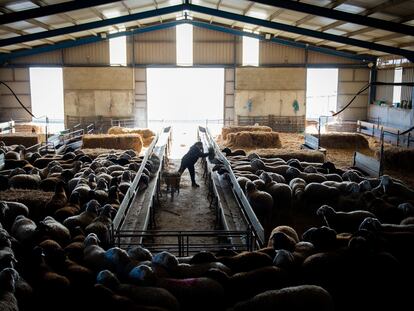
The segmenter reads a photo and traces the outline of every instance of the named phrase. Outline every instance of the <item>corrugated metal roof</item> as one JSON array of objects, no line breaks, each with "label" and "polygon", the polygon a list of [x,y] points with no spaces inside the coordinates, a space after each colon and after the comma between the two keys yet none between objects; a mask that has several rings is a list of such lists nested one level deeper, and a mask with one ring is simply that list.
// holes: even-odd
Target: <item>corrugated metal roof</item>
[{"label": "corrugated metal roof", "polygon": [[[387,35],[386,31],[372,29],[351,23],[341,22],[328,18],[280,8],[254,2],[238,0],[198,0],[191,3],[224,11],[266,20],[270,20],[294,26],[347,36],[347,32],[358,31],[358,35],[352,35],[352,38],[375,42],[379,38]],[[41,32],[109,18],[116,16],[123,16],[134,13],[163,8],[183,3],[179,0],[139,0],[128,0],[110,3],[103,5],[34,18],[7,24],[4,29],[0,24],[0,40],[12,37],[17,37],[28,33]],[[356,0],[337,1],[321,0],[306,0],[305,3],[351,13],[365,15],[376,18],[414,25],[414,1],[408,1]],[[254,30],[297,40],[311,44],[317,42],[322,45],[333,46],[333,44],[309,37],[292,34],[262,27],[197,13],[187,12],[191,16],[196,16],[211,23],[219,23],[229,26],[242,28],[247,26]],[[0,8],[0,12],[6,15],[15,11],[21,11],[65,2],[69,3],[74,1],[65,1],[51,0],[39,2],[12,0]],[[408,50],[414,49],[414,36],[401,35],[381,41],[381,44],[404,48]],[[117,25],[77,32],[52,38],[52,41],[72,40],[78,38],[116,29]],[[125,27],[142,27],[152,23],[161,23],[169,19],[175,19],[179,13],[128,22]],[[351,45],[341,46],[341,50],[378,54],[370,50],[365,50]],[[24,42],[27,48],[47,44],[46,39]],[[25,46],[15,44],[1,47],[2,51],[12,51],[25,48]]]}]

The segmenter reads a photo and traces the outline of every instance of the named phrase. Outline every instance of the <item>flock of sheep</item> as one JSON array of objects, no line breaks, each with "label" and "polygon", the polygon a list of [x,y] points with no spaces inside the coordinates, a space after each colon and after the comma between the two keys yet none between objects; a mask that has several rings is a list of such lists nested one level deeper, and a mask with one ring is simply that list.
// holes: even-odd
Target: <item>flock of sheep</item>
[{"label": "flock of sheep", "polygon": [[[362,310],[399,309],[410,304],[411,287],[406,285],[414,275],[412,265],[414,257],[413,191],[398,181],[386,176],[379,179],[368,178],[356,170],[341,171],[331,163],[320,164],[300,162],[296,160],[262,159],[256,155],[248,156],[227,154],[238,180],[269,239],[267,247],[251,252],[236,253],[232,250],[221,250],[215,253],[201,252],[191,257],[178,258],[167,252],[152,254],[147,249],[137,246],[125,250],[111,245],[110,228],[112,220],[142,161],[133,151],[126,151],[120,154],[106,154],[94,159],[80,152],[68,152],[62,156],[43,156],[27,153],[19,146],[12,148],[1,146],[6,156],[6,166],[0,177],[1,193],[22,188],[55,192],[41,210],[18,202],[0,201],[0,310],[142,310],[147,311],[210,310]],[[155,156],[145,166],[141,182],[144,186],[160,164]],[[221,174],[228,174],[220,163],[215,169]]]},{"label": "flock of sheep", "polygon": [[[81,151],[68,151],[62,155],[41,155],[37,152],[28,152],[22,145],[6,146],[2,143],[0,151],[5,157],[5,164],[0,176],[0,310],[32,310],[58,307],[46,301],[53,301],[60,304],[69,298],[68,293],[74,291],[84,296],[85,286],[93,285],[95,280],[95,262],[88,257],[84,246],[89,244],[92,238],[84,239],[89,235],[93,236],[100,246],[106,249],[111,246],[111,225],[124,196],[129,189],[142,163],[142,159],[132,149],[121,153],[112,153],[102,154],[93,159]],[[160,164],[158,159],[154,154],[146,163],[139,181],[140,189],[145,189],[150,179]],[[27,196],[33,196],[29,201],[37,204],[19,202],[23,193]],[[80,303],[77,297],[73,302]],[[43,201],[42,196],[49,198]],[[14,195],[16,200],[10,200]],[[66,305],[72,305],[72,301]]]}]

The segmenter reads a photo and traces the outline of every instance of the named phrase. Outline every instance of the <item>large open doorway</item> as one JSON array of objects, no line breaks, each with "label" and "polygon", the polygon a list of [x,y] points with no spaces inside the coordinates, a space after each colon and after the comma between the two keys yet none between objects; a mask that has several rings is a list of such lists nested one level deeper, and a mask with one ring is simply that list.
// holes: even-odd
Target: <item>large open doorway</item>
[{"label": "large open doorway", "polygon": [[338,68],[328,69],[308,69],[307,72],[306,106],[306,120],[316,120],[321,116],[325,116],[332,115],[331,111],[336,111],[337,103],[338,74]]},{"label": "large open doorway", "polygon": [[148,117],[148,124],[150,128],[158,128],[163,123],[173,125],[173,138],[174,140],[171,157],[176,159],[180,158],[197,139],[197,125],[208,125],[213,135],[218,133],[221,129],[223,122],[224,82],[224,68],[148,68],[147,73]]},{"label": "large open doorway", "polygon": [[55,133],[64,129],[64,109],[63,86],[63,77],[62,68],[30,68],[30,77],[31,99],[32,112],[37,118],[33,118],[32,122],[41,124],[42,126],[46,125],[46,116],[48,119],[48,126],[47,131],[50,133]]}]

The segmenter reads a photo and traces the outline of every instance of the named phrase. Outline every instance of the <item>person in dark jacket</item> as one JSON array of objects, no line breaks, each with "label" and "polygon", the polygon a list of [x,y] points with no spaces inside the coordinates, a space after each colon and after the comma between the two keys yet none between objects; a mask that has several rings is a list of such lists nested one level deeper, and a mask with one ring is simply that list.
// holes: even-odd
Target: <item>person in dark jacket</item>
[{"label": "person in dark jacket", "polygon": [[188,152],[183,156],[179,170],[180,174],[182,174],[185,170],[186,168],[189,171],[193,187],[199,187],[195,180],[195,170],[194,166],[197,161],[200,157],[205,157],[209,155],[209,153],[203,153],[203,147],[202,142],[196,142],[195,144],[191,146]]}]

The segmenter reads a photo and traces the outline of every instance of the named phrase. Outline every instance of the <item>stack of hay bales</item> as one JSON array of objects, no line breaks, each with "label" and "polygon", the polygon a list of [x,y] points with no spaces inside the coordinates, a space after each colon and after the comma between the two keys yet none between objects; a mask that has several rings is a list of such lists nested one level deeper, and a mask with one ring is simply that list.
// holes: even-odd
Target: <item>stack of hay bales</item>
[{"label": "stack of hay bales", "polygon": [[246,149],[265,148],[281,148],[281,142],[278,133],[272,131],[271,127],[265,126],[232,126],[230,127],[224,127],[222,130],[222,138],[225,145],[229,147],[236,148]]},{"label": "stack of hay bales", "polygon": [[1,134],[0,137],[0,141],[4,142],[6,146],[17,145],[22,145],[26,147],[30,147],[32,146],[40,143],[40,138],[38,134],[34,133],[7,133],[5,134]]},{"label": "stack of hay bales", "polygon": [[149,129],[145,128],[128,128],[116,126],[115,126],[108,129],[108,134],[137,134],[141,135],[144,147],[148,147],[151,143],[155,137],[155,133]]},{"label": "stack of hay bales", "polygon": [[252,132],[246,131],[242,131],[237,133],[231,133],[227,134],[227,145],[234,148],[281,148],[281,142],[278,133],[274,132],[264,132],[258,131]]},{"label": "stack of hay bales", "polygon": [[130,149],[134,150],[138,153],[140,153],[142,149],[143,144],[142,139],[140,134],[88,134],[83,136],[83,148],[87,149],[90,148],[117,149],[126,150]]},{"label": "stack of hay bales", "polygon": [[260,126],[257,125],[253,126],[235,126],[223,127],[222,130],[222,139],[225,140],[227,139],[227,135],[231,133],[236,133],[244,131],[251,132],[256,132],[254,131],[263,132],[272,132],[272,130],[270,127],[266,126]]},{"label": "stack of hay bales", "polygon": [[[408,171],[414,171],[414,149],[410,149],[398,147],[390,147],[384,149],[383,158],[383,164],[386,169],[390,169],[394,170],[407,172]],[[380,150],[375,151],[375,155],[379,160],[380,156]]]},{"label": "stack of hay bales", "polygon": [[45,133],[44,127],[36,124],[30,123],[15,123],[15,124],[14,128],[16,133],[33,133],[40,134]]},{"label": "stack of hay bales", "polygon": [[[369,143],[367,139],[363,135],[354,133],[325,133],[320,135],[320,146],[325,148],[342,149],[369,149]],[[314,136],[317,137],[316,133]]]}]

